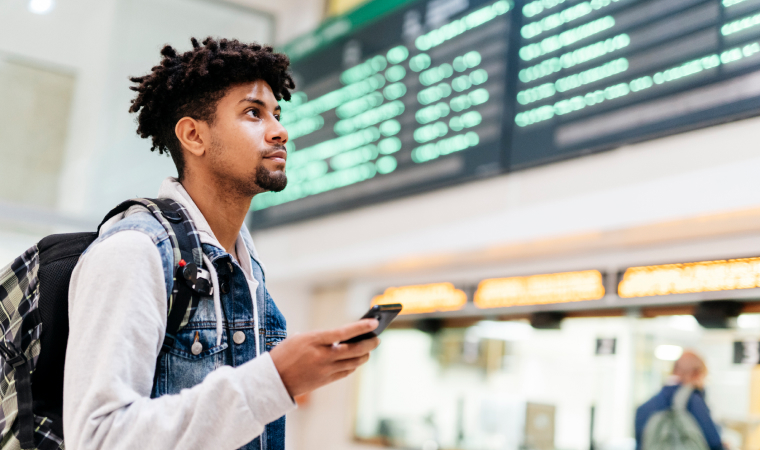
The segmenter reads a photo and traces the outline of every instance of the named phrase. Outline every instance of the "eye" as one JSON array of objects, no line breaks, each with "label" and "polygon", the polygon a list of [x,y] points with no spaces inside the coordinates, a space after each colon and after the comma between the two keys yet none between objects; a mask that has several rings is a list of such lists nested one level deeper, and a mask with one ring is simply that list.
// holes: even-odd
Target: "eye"
[{"label": "eye", "polygon": [[281,121],[281,114],[275,114],[274,116],[275,118],[278,122]]},{"label": "eye", "polygon": [[247,113],[251,115],[253,117],[259,118],[260,117],[260,113],[258,109],[254,108],[252,109],[250,109]]}]

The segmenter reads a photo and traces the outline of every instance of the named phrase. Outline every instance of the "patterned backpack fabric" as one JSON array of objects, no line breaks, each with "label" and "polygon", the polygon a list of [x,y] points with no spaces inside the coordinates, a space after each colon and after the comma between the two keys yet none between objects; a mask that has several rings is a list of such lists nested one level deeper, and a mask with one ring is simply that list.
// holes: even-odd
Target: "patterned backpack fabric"
[{"label": "patterned backpack fabric", "polygon": [[[38,449],[43,450],[64,449],[62,414],[63,402],[63,370],[68,332],[68,291],[71,274],[80,256],[98,237],[98,232],[49,235],[0,271],[0,363],[2,374],[0,385],[0,450]],[[183,206],[168,199],[132,199],[121,204],[108,213],[102,224],[133,206],[143,206],[162,224],[169,236],[174,253],[173,286],[168,301],[167,328],[161,354],[172,349],[176,332],[190,320],[202,295],[212,295],[211,282],[208,271],[203,269],[201,244],[196,228]]]},{"label": "patterned backpack fabric", "polygon": [[671,409],[657,412],[648,419],[643,432],[643,441],[642,450],[709,450],[709,446],[699,425],[694,417],[687,409],[687,405],[693,391],[693,387],[686,385],[681,385],[673,396]]},{"label": "patterned backpack fabric", "polygon": [[[18,439],[10,432],[18,417],[22,421],[34,423],[33,418],[28,416],[28,412],[32,410],[31,385],[31,373],[40,353],[41,317],[38,310],[39,298],[38,272],[39,266],[39,254],[36,248],[31,248],[0,272],[0,303],[2,307],[0,314],[0,325],[3,335],[0,344],[0,352],[3,360],[2,373],[3,378],[0,387],[2,402],[0,409],[0,423],[3,427],[2,432],[2,449],[22,449]],[[63,448],[62,441],[58,442],[53,441],[39,447],[46,449]],[[20,418],[22,409],[26,416]]]}]

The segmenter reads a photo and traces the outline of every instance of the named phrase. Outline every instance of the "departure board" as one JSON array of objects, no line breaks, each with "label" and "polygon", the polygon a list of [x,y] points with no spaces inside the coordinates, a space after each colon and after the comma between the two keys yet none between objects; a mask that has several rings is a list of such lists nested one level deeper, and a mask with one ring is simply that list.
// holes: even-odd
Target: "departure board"
[{"label": "departure board", "polygon": [[508,166],[511,170],[727,120],[757,113],[760,101],[760,0],[591,0],[587,1],[539,0],[526,3],[522,8],[518,65],[515,124]]},{"label": "departure board", "polygon": [[511,1],[434,0],[409,3],[381,19],[292,64],[297,89],[291,101],[282,103],[282,122],[289,133],[287,167],[288,185],[282,192],[261,194],[254,198],[252,226],[259,227],[305,218],[474,178],[489,176],[502,171],[503,129],[511,127],[511,116],[504,116]]},{"label": "departure board", "polygon": [[[287,48],[298,89],[290,102],[282,102],[282,121],[289,132],[287,171],[289,182],[284,192],[262,194],[254,198],[251,226],[260,228],[312,217],[573,157],[760,113],[760,0],[377,0],[356,11],[365,11],[362,27],[357,17],[329,22],[316,34],[302,38]],[[388,8],[384,14],[366,13],[372,5]]]}]

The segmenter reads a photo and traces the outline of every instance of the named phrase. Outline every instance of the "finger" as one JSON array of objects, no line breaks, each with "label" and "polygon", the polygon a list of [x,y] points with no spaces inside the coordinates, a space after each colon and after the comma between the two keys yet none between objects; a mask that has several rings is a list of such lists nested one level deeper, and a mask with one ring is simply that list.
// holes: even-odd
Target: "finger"
[{"label": "finger", "polygon": [[330,376],[329,381],[329,383],[342,379],[346,377],[355,371],[355,369],[350,369],[352,370],[349,370],[338,372]]},{"label": "finger", "polygon": [[375,337],[370,339],[364,340],[356,343],[346,344],[340,344],[333,347],[333,353],[335,357],[335,360],[343,360],[358,357],[367,354],[379,346],[379,338]]},{"label": "finger", "polygon": [[366,363],[369,359],[369,354],[366,354],[359,357],[343,360],[337,362],[332,365],[332,370],[335,372],[340,372],[348,370],[354,370],[360,366]]},{"label": "finger", "polygon": [[349,324],[337,329],[321,332],[320,342],[325,345],[331,345],[336,342],[340,342],[348,340],[352,338],[369,332],[374,330],[378,327],[379,323],[376,319],[363,319],[359,321]]}]

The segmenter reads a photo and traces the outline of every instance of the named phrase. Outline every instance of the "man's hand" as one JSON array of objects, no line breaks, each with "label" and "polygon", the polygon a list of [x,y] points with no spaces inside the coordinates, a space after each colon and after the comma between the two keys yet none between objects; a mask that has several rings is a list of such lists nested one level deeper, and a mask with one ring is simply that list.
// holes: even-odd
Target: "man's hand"
[{"label": "man's hand", "polygon": [[322,386],[347,376],[369,359],[369,353],[379,345],[379,338],[369,339],[350,344],[340,344],[338,343],[374,330],[379,325],[376,319],[364,319],[358,322],[333,330],[300,334],[285,339],[270,352],[273,361],[288,392],[292,397],[312,391]]}]

